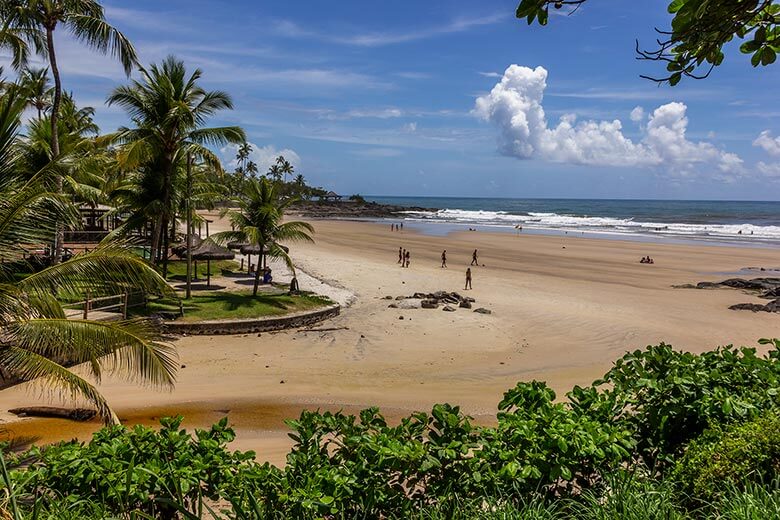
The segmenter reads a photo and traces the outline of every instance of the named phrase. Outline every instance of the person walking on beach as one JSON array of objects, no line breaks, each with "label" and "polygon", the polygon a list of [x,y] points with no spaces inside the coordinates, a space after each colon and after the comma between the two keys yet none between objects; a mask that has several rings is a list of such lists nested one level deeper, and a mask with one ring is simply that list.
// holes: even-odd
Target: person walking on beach
[{"label": "person walking on beach", "polygon": [[446,254],[446,250],[444,250],[441,255],[441,268],[447,268],[447,262],[446,264],[447,259]]},{"label": "person walking on beach", "polygon": [[408,268],[409,268],[410,264],[410,252],[407,250],[405,253],[405,267]]},{"label": "person walking on beach", "polygon": [[399,247],[398,254],[398,264],[402,264],[403,263],[404,255],[402,247]]},{"label": "person walking on beach", "polygon": [[466,271],[466,281],[464,290],[468,290],[472,289],[472,276],[470,267],[468,267]]},{"label": "person walking on beach", "polygon": [[478,251],[479,250],[475,249],[472,255],[472,261],[470,265],[474,266],[475,265],[479,266],[478,261]]},{"label": "person walking on beach", "polygon": [[404,230],[403,229],[403,222],[401,222],[400,225],[400,231]]}]

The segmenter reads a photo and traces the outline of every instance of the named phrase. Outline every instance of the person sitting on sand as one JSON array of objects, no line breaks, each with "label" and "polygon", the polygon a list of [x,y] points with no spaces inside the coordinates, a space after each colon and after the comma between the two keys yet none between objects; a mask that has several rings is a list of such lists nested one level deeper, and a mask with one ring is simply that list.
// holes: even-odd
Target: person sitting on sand
[{"label": "person sitting on sand", "polygon": [[263,279],[262,279],[264,284],[271,284],[273,279],[272,276],[272,271],[270,268],[266,267],[263,271]]},{"label": "person sitting on sand", "polygon": [[475,249],[472,255],[472,261],[470,265],[474,266],[475,265],[479,266],[478,261],[478,251],[479,250]]},{"label": "person sitting on sand", "polygon": [[472,289],[472,276],[470,267],[468,267],[466,271],[466,281],[464,290],[468,290]]},{"label": "person sitting on sand", "polygon": [[447,268],[447,265],[446,260],[447,262],[446,254],[446,250],[444,250],[441,255],[441,262],[442,260],[441,268]]},{"label": "person sitting on sand", "polygon": [[640,263],[648,263],[648,258],[643,256],[640,261]]}]

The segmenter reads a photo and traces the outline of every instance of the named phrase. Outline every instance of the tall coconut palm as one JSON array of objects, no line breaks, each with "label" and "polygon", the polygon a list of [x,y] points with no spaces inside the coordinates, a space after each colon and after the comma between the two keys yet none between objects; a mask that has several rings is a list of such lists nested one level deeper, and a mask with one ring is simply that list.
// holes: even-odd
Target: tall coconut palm
[{"label": "tall coconut palm", "polygon": [[44,68],[39,69],[25,68],[22,72],[20,78],[20,87],[27,98],[29,106],[37,110],[37,119],[42,119],[43,115],[52,105],[52,101],[53,91],[50,84],[49,73],[48,69]]},{"label": "tall coconut palm", "polygon": [[[286,249],[280,245],[285,242],[305,241],[312,242],[313,227],[306,222],[294,221],[282,222],[286,208],[295,200],[290,198],[282,200],[277,196],[274,185],[265,178],[248,180],[244,192],[238,201],[239,209],[225,211],[235,231],[225,231],[211,236],[218,243],[225,243],[233,241],[248,243],[267,250],[269,258],[281,258],[294,273],[294,264]],[[255,275],[253,295],[257,295],[261,270],[257,268]]]},{"label": "tall coconut palm", "polygon": [[276,159],[276,164],[278,167],[283,179],[286,180],[287,175],[293,176],[294,172],[294,166],[281,155]]},{"label": "tall coconut palm", "polygon": [[[110,142],[122,144],[118,159],[125,169],[140,169],[147,177],[143,180],[148,186],[158,182],[155,203],[144,207],[156,210],[152,235],[152,250],[155,258],[163,261],[165,271],[167,257],[165,243],[169,226],[175,223],[176,194],[177,178],[185,173],[188,156],[222,172],[220,159],[207,147],[246,141],[243,129],[234,126],[220,127],[204,127],[207,119],[219,111],[233,108],[232,100],[227,93],[220,91],[206,91],[198,84],[203,72],[198,69],[188,75],[184,62],[170,55],[160,66],[154,64],[148,69],[141,69],[142,80],[116,88],[108,99],[108,104],[123,107],[133,121],[135,128],[123,128],[108,138]],[[147,176],[158,176],[157,181]],[[135,208],[126,208],[132,212]]]},{"label": "tall coconut palm", "polygon": [[[62,393],[90,401],[107,422],[118,423],[117,417],[94,385],[69,370],[68,366],[84,364],[97,382],[107,369],[156,385],[169,386],[174,382],[177,363],[173,347],[159,341],[158,335],[148,324],[140,322],[99,322],[67,319],[57,299],[58,294],[115,293],[133,288],[158,293],[171,291],[162,278],[123,244],[104,243],[91,253],[75,256],[70,260],[33,273],[26,266],[27,249],[47,243],[57,222],[76,225],[80,216],[62,195],[48,191],[39,174],[26,181],[12,175],[18,156],[14,143],[20,127],[20,116],[26,104],[26,99],[15,92],[0,97],[0,234],[0,381],[0,388],[26,381],[37,380]],[[31,273],[18,281],[19,272]]]},{"label": "tall coconut palm", "polygon": [[[31,45],[36,53],[47,58],[54,82],[54,89],[50,116],[52,156],[58,157],[60,153],[59,135],[57,131],[63,92],[61,77],[57,60],[54,34],[57,29],[63,29],[89,47],[104,54],[109,54],[119,60],[128,76],[137,62],[136,53],[132,45],[124,35],[106,21],[103,6],[95,0],[8,0],[0,3],[0,18],[4,23],[0,36],[0,46],[12,50],[14,65],[18,67],[26,65]],[[62,229],[60,225],[55,238],[55,261],[59,261],[62,244]],[[57,182],[61,190],[62,179]]]}]

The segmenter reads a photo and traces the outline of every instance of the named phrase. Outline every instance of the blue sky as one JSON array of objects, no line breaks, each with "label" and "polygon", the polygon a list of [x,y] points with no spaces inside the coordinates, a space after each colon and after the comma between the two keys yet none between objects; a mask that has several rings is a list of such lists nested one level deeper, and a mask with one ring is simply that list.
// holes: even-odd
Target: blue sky
[{"label": "blue sky", "polygon": [[[677,87],[658,86],[638,76],[663,72],[658,64],[635,61],[634,41],[653,43],[653,26],[667,27],[666,1],[625,2],[592,0],[571,17],[553,16],[548,28],[530,27],[514,17],[517,0],[356,2],[278,1],[138,0],[133,2],[105,2],[108,19],[131,38],[145,64],[175,53],[193,68],[203,68],[205,86],[230,92],[237,108],[213,120],[213,124],[239,124],[245,128],[260,163],[282,150],[311,182],[347,194],[454,196],[755,199],[780,199],[780,112],[777,102],[780,66],[755,70],[732,46],[724,64],[707,81],[684,81]],[[59,34],[58,41],[65,88],[74,91],[79,102],[96,107],[100,126],[106,132],[126,122],[121,111],[102,104],[110,89],[126,81],[118,65]]]}]

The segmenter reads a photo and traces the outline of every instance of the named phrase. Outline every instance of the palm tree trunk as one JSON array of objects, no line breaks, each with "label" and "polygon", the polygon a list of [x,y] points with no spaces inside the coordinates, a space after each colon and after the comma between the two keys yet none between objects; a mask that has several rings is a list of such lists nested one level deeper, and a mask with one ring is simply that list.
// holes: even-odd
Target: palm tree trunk
[{"label": "palm tree trunk", "polygon": [[253,296],[256,296],[258,291],[260,279],[260,275],[261,271],[258,266],[255,272],[253,291]]},{"label": "palm tree trunk", "polygon": [[192,218],[191,207],[192,185],[191,169],[192,165],[192,156],[188,153],[187,164],[186,198],[185,202],[186,210],[186,243],[187,253],[186,260],[187,264],[186,277],[186,290],[185,299],[191,299],[192,269]]},{"label": "palm tree trunk", "polygon": [[162,244],[162,251],[161,249],[162,257],[162,275],[164,279],[167,279],[168,269],[168,252],[169,244],[168,223],[168,219],[166,216],[163,221],[162,231],[163,235]]},{"label": "palm tree trunk", "polygon": [[[46,29],[46,35],[48,55],[54,81],[54,96],[53,100],[50,120],[51,128],[51,153],[53,158],[57,158],[60,153],[58,130],[59,111],[61,102],[62,92],[62,87],[60,75],[57,63],[53,36],[54,26],[48,26]],[[61,223],[57,223],[54,241],[54,264],[59,263],[62,255],[64,237],[64,233]],[[57,175],[56,180],[56,190],[58,194],[62,194],[63,190],[63,179],[61,175]]]},{"label": "palm tree trunk", "polygon": [[159,262],[160,254],[160,239],[162,231],[162,217],[158,217],[155,222],[152,231],[151,239],[150,262],[156,264]]}]

